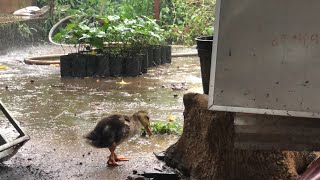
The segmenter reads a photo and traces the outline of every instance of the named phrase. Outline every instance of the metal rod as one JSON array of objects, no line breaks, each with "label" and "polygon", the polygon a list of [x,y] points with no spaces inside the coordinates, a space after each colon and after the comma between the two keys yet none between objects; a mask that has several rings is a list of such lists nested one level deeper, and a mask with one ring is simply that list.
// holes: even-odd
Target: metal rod
[{"label": "metal rod", "polygon": [[10,122],[18,132],[19,132],[20,136],[24,136],[25,134],[22,130],[17,123],[17,121],[12,117],[11,116],[7,110],[5,106],[2,102],[1,100],[0,102],[0,109],[4,114]]},{"label": "metal rod", "polygon": [[0,152],[10,148],[26,141],[30,139],[30,137],[26,135],[26,136],[21,137],[14,140],[10,142],[8,142],[5,144],[0,146]]}]

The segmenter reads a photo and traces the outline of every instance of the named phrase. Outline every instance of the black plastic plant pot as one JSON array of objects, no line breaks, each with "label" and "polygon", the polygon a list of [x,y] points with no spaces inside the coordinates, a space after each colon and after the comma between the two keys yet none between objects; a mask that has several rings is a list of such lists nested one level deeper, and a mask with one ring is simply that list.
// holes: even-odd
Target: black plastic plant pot
[{"label": "black plastic plant pot", "polygon": [[148,67],[153,67],[154,66],[153,59],[153,52],[154,46],[149,46],[148,49]]},{"label": "black plastic plant pot", "polygon": [[161,47],[159,46],[154,46],[153,53],[153,64],[156,66],[161,64]]},{"label": "black plastic plant pot", "polygon": [[72,64],[73,64],[72,62],[75,58],[75,54],[67,54],[69,55],[60,56],[60,73],[61,77],[72,77],[73,73],[71,72],[73,71]]},{"label": "black plastic plant pot", "polygon": [[165,64],[167,60],[166,61],[167,55],[166,56],[167,53],[166,46],[161,46],[161,64]]},{"label": "black plastic plant pot", "polygon": [[97,55],[85,54],[86,60],[86,76],[91,77],[95,76],[97,74],[98,64],[98,60]]},{"label": "black plastic plant pot", "polygon": [[172,61],[171,52],[172,54],[172,47],[170,46],[165,46],[166,52],[166,63],[171,63]]},{"label": "black plastic plant pot", "polygon": [[81,77],[79,78],[85,77],[87,76],[86,71],[86,62],[87,64],[86,55],[84,54],[77,54],[75,55],[77,56],[73,57],[72,64],[72,76],[75,77]]},{"label": "black plastic plant pot", "polygon": [[200,61],[201,73],[203,88],[204,94],[208,94],[209,92],[210,75],[211,61],[212,50],[213,36],[210,36],[206,37],[199,37],[195,39],[197,43],[198,56],[200,57]]},{"label": "black plastic plant pot", "polygon": [[134,77],[135,76],[139,76],[141,72],[141,67],[143,56],[143,54],[137,54],[135,55],[129,56],[125,58],[125,74],[126,76],[130,76]]},{"label": "black plastic plant pot", "polygon": [[122,76],[123,72],[123,64],[124,58],[120,56],[109,56],[110,64],[110,76],[114,77],[118,77]]},{"label": "black plastic plant pot", "polygon": [[148,49],[146,48],[142,50],[142,59],[141,72],[143,73],[147,73],[148,71],[149,64],[148,55]]},{"label": "black plastic plant pot", "polygon": [[110,75],[110,63],[109,56],[107,55],[97,55],[97,71],[96,76],[103,77],[109,77]]}]

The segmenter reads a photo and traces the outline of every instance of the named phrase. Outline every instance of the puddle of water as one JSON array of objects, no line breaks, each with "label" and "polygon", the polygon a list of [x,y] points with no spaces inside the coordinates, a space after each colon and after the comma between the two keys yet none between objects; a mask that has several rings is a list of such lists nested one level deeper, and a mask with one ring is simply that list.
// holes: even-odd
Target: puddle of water
[{"label": "puddle of water", "polygon": [[[116,84],[123,78],[108,78],[104,79],[88,78],[82,79],[78,78],[60,79],[59,67],[49,66],[26,65],[19,62],[25,57],[33,54],[60,53],[63,51],[55,46],[45,45],[42,47],[32,47],[29,49],[16,51],[4,56],[0,56],[0,63],[8,67],[0,72],[0,77],[2,80],[0,83],[0,98],[4,102],[32,136],[41,137],[49,131],[55,131],[56,136],[60,138],[66,138],[58,135],[64,132],[69,132],[70,129],[78,127],[85,132],[95,125],[96,122],[104,116],[116,113],[132,114],[136,111],[141,110],[147,110],[150,114],[153,121],[166,121],[169,114],[173,115],[177,119],[183,120],[182,113],[184,108],[182,102],[182,96],[187,91],[174,91],[169,87],[174,83],[186,83],[187,88],[201,87],[200,71],[198,58],[175,58],[171,65],[160,66],[152,69],[145,75],[138,77],[126,77],[122,79],[130,84],[124,85]],[[70,136],[80,136],[79,132]]]},{"label": "puddle of water", "polygon": [[[41,47],[30,47],[30,49],[15,51],[0,57],[0,65],[4,65],[8,68],[0,71],[0,98],[6,105],[16,119],[20,121],[21,125],[32,138],[31,143],[36,141],[68,149],[68,151],[76,150],[80,148],[85,148],[90,149],[82,138],[84,134],[91,130],[102,117],[116,113],[121,113],[130,115],[139,110],[145,110],[149,112],[152,121],[168,121],[168,115],[172,115],[178,123],[182,123],[184,106],[183,107],[182,96],[189,90],[172,90],[172,84],[179,84],[184,83],[187,89],[202,93],[201,84],[199,61],[198,57],[188,58],[174,58],[171,65],[166,65],[151,69],[148,73],[139,77],[124,77],[123,80],[131,84],[121,85],[115,82],[121,82],[122,78],[107,78],[103,79],[91,78],[72,78],[60,79],[60,67],[48,66],[27,65],[20,62],[26,57],[35,54],[59,54],[62,50],[55,46],[45,45]],[[155,151],[162,151],[177,140],[177,136],[155,136],[150,139],[137,138],[125,143],[119,147],[119,152],[124,152],[127,154],[137,155],[137,153],[149,153]]]}]

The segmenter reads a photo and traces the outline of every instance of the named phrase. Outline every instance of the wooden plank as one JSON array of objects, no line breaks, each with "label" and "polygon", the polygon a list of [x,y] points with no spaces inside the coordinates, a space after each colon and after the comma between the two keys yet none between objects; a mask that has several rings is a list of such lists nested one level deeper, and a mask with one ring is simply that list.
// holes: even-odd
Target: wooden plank
[{"label": "wooden plank", "polygon": [[234,123],[234,127],[235,135],[234,144],[236,148],[244,149],[261,150],[309,150],[316,151],[320,150],[320,139],[317,137],[320,137],[320,119],[313,118],[313,119],[308,118],[280,116],[264,115],[252,114],[236,113]]},{"label": "wooden plank", "polygon": [[97,75],[99,75],[101,77],[109,77],[110,75],[110,65],[109,56],[103,55],[104,56],[100,55],[102,56],[97,56],[97,61],[98,59],[97,65],[98,63],[97,68]]},{"label": "wooden plank", "polygon": [[319,144],[309,144],[311,143],[303,144],[296,144],[295,143],[294,148],[291,143],[287,143],[283,142],[279,143],[272,142],[274,143],[258,143],[254,141],[249,141],[247,142],[235,142],[234,144],[237,149],[252,150],[260,150],[275,151],[273,150],[287,151],[291,150],[298,151],[319,151],[320,149],[320,148]]}]

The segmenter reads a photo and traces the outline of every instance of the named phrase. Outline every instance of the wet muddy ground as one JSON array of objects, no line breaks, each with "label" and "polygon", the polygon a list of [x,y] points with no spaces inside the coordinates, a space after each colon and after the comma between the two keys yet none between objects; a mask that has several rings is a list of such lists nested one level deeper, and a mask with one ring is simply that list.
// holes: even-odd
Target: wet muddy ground
[{"label": "wet muddy ground", "polygon": [[[199,59],[195,57],[174,58],[171,65],[166,65],[151,69],[148,73],[139,77],[126,77],[122,80],[130,84],[123,85],[119,84],[122,78],[106,78],[102,79],[92,78],[84,78],[60,79],[59,67],[52,66],[27,65],[22,62],[25,57],[33,55],[58,54],[68,50],[64,50],[56,46],[44,45],[40,47],[32,47],[21,50],[16,50],[0,57],[0,96],[1,100],[31,138],[19,151],[14,157],[0,165],[0,179],[100,179],[123,180],[135,170],[139,173],[155,171],[162,169],[164,164],[156,160],[153,153],[162,151],[175,142],[178,137],[173,135],[156,135],[150,139],[137,137],[119,146],[116,153],[130,157],[130,162],[122,162],[120,167],[108,168],[106,163],[109,152],[104,149],[95,149],[86,144],[82,138],[84,134],[93,128],[98,120],[105,116],[115,113],[132,114],[140,109],[148,111],[153,121],[168,121],[168,116],[172,115],[177,123],[183,123],[183,112],[182,95],[189,91],[202,92]],[[0,128],[9,127],[8,123],[4,118],[0,118]]]}]

